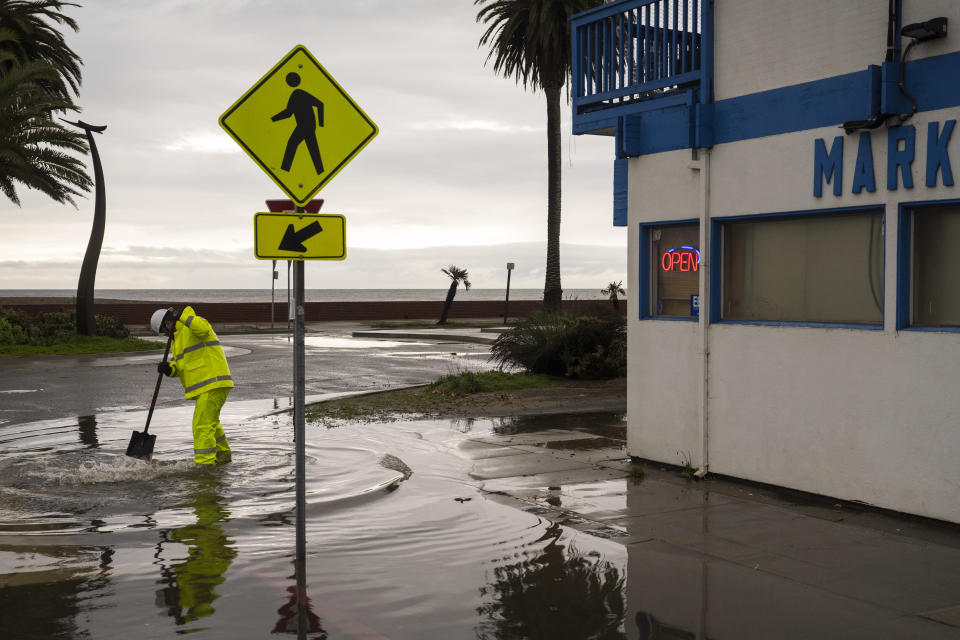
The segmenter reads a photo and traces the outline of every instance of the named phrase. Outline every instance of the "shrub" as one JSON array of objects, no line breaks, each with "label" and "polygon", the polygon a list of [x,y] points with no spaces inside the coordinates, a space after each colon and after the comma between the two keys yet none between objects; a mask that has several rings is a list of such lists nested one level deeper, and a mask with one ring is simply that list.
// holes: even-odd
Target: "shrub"
[{"label": "shrub", "polygon": [[9,322],[12,326],[16,326],[25,331],[33,324],[31,317],[27,313],[17,310],[0,308],[0,316]]},{"label": "shrub", "polygon": [[0,345],[18,345],[27,343],[27,336],[21,326],[13,324],[5,317],[0,314]]},{"label": "shrub", "polygon": [[609,311],[591,310],[583,312],[538,312],[508,331],[500,335],[491,347],[491,357],[502,365],[518,366],[530,372],[575,378],[610,378],[626,375],[626,326],[623,317]]},{"label": "shrub", "polygon": [[101,315],[97,314],[95,317],[96,329],[96,335],[117,338],[129,338],[130,332],[119,318],[112,316]]},{"label": "shrub", "polygon": [[[72,311],[68,313],[62,311],[52,312],[43,312],[33,315],[17,310],[0,308],[0,344],[8,344],[47,346],[69,342],[76,334],[75,315]],[[96,336],[124,339],[131,334],[120,319],[113,316],[95,315]]]},{"label": "shrub", "polygon": [[12,340],[3,344],[38,344],[40,339],[40,333],[38,328],[34,324],[31,316],[22,311],[10,309],[0,309],[0,318],[9,326],[9,330],[3,331],[4,336],[4,340]]},{"label": "shrub", "polygon": [[75,321],[72,313],[68,314],[63,312],[43,312],[36,315],[32,321],[36,331],[35,341],[30,343],[47,345],[65,342],[69,341],[75,333]]}]

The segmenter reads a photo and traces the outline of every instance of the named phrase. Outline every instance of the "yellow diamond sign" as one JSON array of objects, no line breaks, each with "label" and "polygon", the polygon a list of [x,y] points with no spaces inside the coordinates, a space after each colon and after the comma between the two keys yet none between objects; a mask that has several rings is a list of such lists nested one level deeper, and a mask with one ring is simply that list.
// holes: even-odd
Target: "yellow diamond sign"
[{"label": "yellow diamond sign", "polygon": [[255,235],[255,257],[264,260],[344,260],[346,256],[345,229],[345,216],[336,214],[272,213],[255,213],[254,219]]},{"label": "yellow diamond sign", "polygon": [[219,118],[221,126],[296,204],[302,205],[307,202],[369,143],[378,134],[378,128],[343,89],[302,45],[298,45],[281,60]]}]

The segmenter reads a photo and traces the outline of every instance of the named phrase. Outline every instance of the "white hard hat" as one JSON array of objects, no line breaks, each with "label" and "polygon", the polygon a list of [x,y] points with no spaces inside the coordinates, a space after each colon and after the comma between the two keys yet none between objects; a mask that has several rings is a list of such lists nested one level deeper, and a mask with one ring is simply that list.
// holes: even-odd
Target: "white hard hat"
[{"label": "white hard hat", "polygon": [[151,317],[150,322],[151,329],[156,333],[160,334],[163,331],[161,331],[164,318],[168,312],[168,309],[157,309]]}]

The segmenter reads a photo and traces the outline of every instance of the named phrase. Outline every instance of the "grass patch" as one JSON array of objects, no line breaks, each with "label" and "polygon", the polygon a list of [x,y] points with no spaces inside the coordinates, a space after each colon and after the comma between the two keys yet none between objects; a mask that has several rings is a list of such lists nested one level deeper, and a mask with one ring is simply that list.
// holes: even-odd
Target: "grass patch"
[{"label": "grass patch", "polygon": [[427,392],[436,394],[452,396],[461,396],[475,393],[544,387],[552,385],[556,379],[550,376],[537,374],[515,373],[508,373],[501,371],[486,371],[484,372],[466,372],[442,377],[427,387]]},{"label": "grass patch", "polygon": [[498,327],[503,326],[502,322],[489,321],[473,322],[468,323],[455,321],[447,321],[444,325],[439,325],[434,321],[376,321],[369,326],[373,329],[448,329],[481,328]]},{"label": "grass patch", "polygon": [[114,338],[103,336],[86,336],[74,335],[68,341],[50,345],[0,345],[0,356],[70,355],[83,354],[120,353],[162,349],[164,344],[154,341],[148,341],[133,337],[123,338]]}]

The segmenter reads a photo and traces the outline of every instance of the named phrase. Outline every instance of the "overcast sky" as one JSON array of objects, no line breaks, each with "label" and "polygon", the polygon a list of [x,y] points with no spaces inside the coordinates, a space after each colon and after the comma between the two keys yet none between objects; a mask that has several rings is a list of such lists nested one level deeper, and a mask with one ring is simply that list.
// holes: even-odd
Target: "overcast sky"
[{"label": "overcast sky", "polygon": [[[512,287],[543,288],[546,226],[545,98],[493,73],[477,44],[484,27],[475,22],[476,9],[471,0],[83,0],[69,12],[79,22],[80,32],[67,34],[68,42],[84,61],[80,119],[109,128],[96,138],[104,167],[107,198],[106,233],[96,288],[270,288],[270,263],[253,258],[253,213],[265,210],[264,199],[285,197],[267,176],[218,125],[218,117],[296,44],[304,45],[379,127],[380,134],[316,196],[326,201],[322,211],[347,216],[347,261],[308,263],[307,288],[445,288],[441,268],[452,263],[469,270],[475,288],[504,287],[506,260],[517,262]],[[612,280],[626,280],[626,229],[612,227],[612,138],[570,135],[570,106],[563,106],[563,208],[561,269],[564,289],[601,287]],[[22,208],[0,201],[0,289],[75,288],[92,221],[93,195],[79,202],[79,208],[57,204],[33,192],[21,191]]]}]

